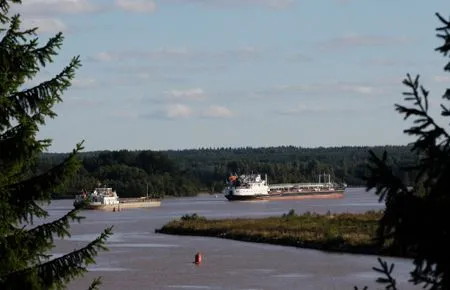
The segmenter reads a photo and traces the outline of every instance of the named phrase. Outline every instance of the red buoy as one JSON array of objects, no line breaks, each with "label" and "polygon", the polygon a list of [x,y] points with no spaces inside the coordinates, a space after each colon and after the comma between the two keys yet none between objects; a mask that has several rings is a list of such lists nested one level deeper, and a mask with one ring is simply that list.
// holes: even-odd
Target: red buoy
[{"label": "red buoy", "polygon": [[194,263],[198,265],[200,265],[202,262],[202,254],[199,252],[197,252],[195,256],[195,260]]}]

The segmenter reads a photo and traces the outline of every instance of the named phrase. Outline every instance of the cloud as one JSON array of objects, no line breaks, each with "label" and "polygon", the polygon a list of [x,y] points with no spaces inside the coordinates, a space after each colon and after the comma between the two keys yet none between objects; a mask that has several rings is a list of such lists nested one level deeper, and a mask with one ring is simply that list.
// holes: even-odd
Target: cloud
[{"label": "cloud", "polygon": [[116,62],[137,61],[141,62],[146,60],[150,60],[154,61],[158,60],[168,62],[176,63],[179,65],[186,61],[201,64],[207,61],[225,62],[236,61],[242,62],[250,60],[260,56],[262,51],[252,46],[245,46],[237,48],[221,50],[219,51],[192,51],[185,48],[162,48],[154,50],[142,51],[103,51],[88,57],[88,61],[101,62]]},{"label": "cloud", "polygon": [[302,53],[298,53],[291,55],[286,58],[290,61],[310,62],[314,59],[312,57]]},{"label": "cloud", "polygon": [[206,98],[206,97],[205,93],[202,88],[191,88],[193,89],[179,90],[172,90],[164,92],[165,95],[172,99],[194,100],[202,100]]},{"label": "cloud", "polygon": [[433,77],[432,76],[432,80],[437,83],[450,83],[450,76],[448,75],[438,75]]},{"label": "cloud", "polygon": [[275,110],[275,114],[276,113],[280,115],[297,115],[305,113],[319,113],[329,111],[323,107],[300,104],[297,106],[279,110]]},{"label": "cloud", "polygon": [[396,59],[384,58],[380,57],[382,58],[374,58],[366,60],[361,63],[364,66],[385,66],[389,67],[398,66],[410,66],[415,65],[415,62],[406,60],[400,60]]},{"label": "cloud", "polygon": [[211,7],[216,8],[232,8],[253,7],[263,7],[273,9],[284,9],[289,7],[293,5],[295,1],[293,0],[172,0],[170,1],[175,3],[196,4],[200,4]]},{"label": "cloud", "polygon": [[88,57],[88,60],[99,62],[112,62],[132,60],[153,59],[166,58],[183,57],[188,55],[188,51],[185,49],[172,49],[162,48],[157,50],[147,51],[131,51],[111,52],[104,51]]},{"label": "cloud", "polygon": [[69,109],[74,107],[81,108],[86,108],[84,109],[90,108],[94,109],[98,108],[98,106],[103,104],[106,101],[97,99],[83,97],[75,96],[71,96],[73,97],[68,97],[64,99],[64,101],[63,105],[67,103]]},{"label": "cloud", "polygon": [[229,118],[234,116],[233,112],[229,109],[223,106],[213,105],[211,105],[202,112],[201,116],[207,118]]},{"label": "cloud", "polygon": [[61,20],[54,18],[26,18],[22,20],[22,24],[24,29],[29,29],[31,28],[38,27],[38,32],[45,33],[50,33],[63,32],[67,31],[67,27]]},{"label": "cloud", "polygon": [[148,74],[159,75],[169,74],[173,77],[175,75],[181,75],[185,76],[186,74],[190,75],[194,73],[211,73],[224,72],[230,68],[225,64],[203,64],[196,62],[184,62],[186,63],[156,64],[142,65],[124,64],[114,65],[110,67],[105,67],[106,70],[110,72],[112,71],[125,74],[131,74],[150,75]]},{"label": "cloud", "polygon": [[122,119],[135,120],[139,118],[139,113],[138,115],[135,111],[123,110],[119,110],[117,111],[113,111],[109,116],[113,117],[114,118]]},{"label": "cloud", "polygon": [[100,85],[96,79],[92,78],[75,78],[72,82],[72,88],[76,88],[81,89],[91,88],[95,86]]},{"label": "cloud", "polygon": [[13,7],[22,13],[32,15],[50,15],[71,14],[75,14],[93,12],[101,10],[101,6],[93,4],[91,1],[87,0],[25,0],[23,4],[18,7]]},{"label": "cloud", "polygon": [[175,104],[170,104],[168,105],[162,110],[155,111],[151,113],[142,115],[139,117],[146,119],[184,119],[193,116],[193,111],[189,106],[182,104],[179,103]]},{"label": "cloud", "polygon": [[333,38],[329,40],[323,41],[318,43],[319,48],[322,50],[331,51],[329,50],[345,49],[364,46],[377,46],[396,45],[400,45],[412,43],[412,39],[405,37],[396,37],[369,35],[365,35],[351,34]]},{"label": "cloud", "polygon": [[374,84],[365,83],[337,82],[333,82],[331,83],[319,83],[315,84],[295,85],[289,85],[281,86],[276,89],[279,92],[298,93],[302,93],[331,94],[336,94],[341,93],[363,95],[373,95],[380,94],[385,92],[385,87]]},{"label": "cloud", "polygon": [[116,7],[117,7],[123,10],[131,12],[144,12],[151,13],[155,11],[156,9],[156,4],[154,1],[150,0],[116,0],[115,3]]},{"label": "cloud", "polygon": [[100,52],[96,54],[95,55],[88,58],[89,60],[103,62],[110,62],[115,60],[116,58],[116,56],[110,53],[106,52]]},{"label": "cloud", "polygon": [[156,11],[156,3],[152,0],[117,0],[113,3],[109,0],[107,4],[103,4],[93,3],[96,1],[88,0],[26,0],[20,5],[14,5],[11,9],[13,13],[20,13],[28,16],[51,17],[63,14],[78,14],[110,11],[115,8],[129,12],[139,13],[142,12],[150,13]]},{"label": "cloud", "polygon": [[172,104],[168,106],[166,111],[168,119],[169,118],[184,118],[188,117],[192,115],[192,109],[188,106],[181,104]]},{"label": "cloud", "polygon": [[365,109],[359,109],[357,110],[352,108],[346,107],[331,107],[326,105],[326,104],[318,106],[319,105],[313,105],[299,104],[295,106],[283,109],[274,110],[274,113],[279,115],[292,116],[301,115],[299,116],[306,115],[311,115],[326,114],[326,115],[334,113],[357,113]]}]

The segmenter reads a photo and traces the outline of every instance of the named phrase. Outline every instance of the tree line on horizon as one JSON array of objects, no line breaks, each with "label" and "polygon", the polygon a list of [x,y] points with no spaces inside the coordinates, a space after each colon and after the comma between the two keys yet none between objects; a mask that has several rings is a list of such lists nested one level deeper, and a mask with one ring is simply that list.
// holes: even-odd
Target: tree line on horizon
[{"label": "tree line on horizon", "polygon": [[[72,197],[82,189],[90,190],[99,185],[113,187],[121,197],[142,196],[148,194],[153,197],[174,196],[194,196],[200,192],[217,193],[223,190],[226,178],[231,174],[259,173],[267,174],[269,183],[302,182],[318,182],[318,174],[330,174],[333,181],[346,183],[350,186],[365,186],[364,177],[367,173],[367,155],[370,150],[379,153],[387,151],[390,157],[389,162],[407,185],[415,178],[414,172],[400,173],[400,168],[417,163],[417,157],[411,151],[411,146],[385,146],[355,146],[306,148],[291,146],[268,147],[208,148],[158,151],[144,150],[128,150],[80,152],[81,167],[75,176],[68,182],[67,191],[55,193],[53,197]],[[68,154],[62,153],[43,153],[32,174],[43,172],[59,163]]]}]

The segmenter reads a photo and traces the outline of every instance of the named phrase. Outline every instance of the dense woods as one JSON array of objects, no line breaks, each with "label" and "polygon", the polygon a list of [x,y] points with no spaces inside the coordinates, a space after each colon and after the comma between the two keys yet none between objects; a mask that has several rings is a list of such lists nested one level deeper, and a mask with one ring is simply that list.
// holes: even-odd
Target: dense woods
[{"label": "dense woods", "polygon": [[[287,146],[279,147],[254,148],[247,147],[241,148],[206,148],[183,150],[155,151],[131,151],[127,150],[86,152],[79,155],[82,162],[82,167],[76,176],[69,182],[67,192],[54,193],[58,196],[72,196],[83,188],[89,190],[100,184],[110,186],[117,190],[119,195],[123,197],[146,195],[148,187],[148,195],[157,197],[168,196],[184,196],[195,195],[200,192],[219,192],[223,189],[225,180],[230,173],[244,173],[257,172],[268,175],[269,183],[317,181],[319,173],[329,173],[336,182],[345,182],[350,186],[365,186],[363,177],[367,172],[368,150],[381,154],[385,149],[389,154],[390,158],[389,163],[393,165],[394,172],[398,173],[400,178],[408,184],[414,179],[413,173],[399,174],[401,167],[415,164],[416,159],[408,146],[350,147],[306,148]],[[35,171],[41,172],[53,166],[62,160],[66,154],[44,153]]]}]

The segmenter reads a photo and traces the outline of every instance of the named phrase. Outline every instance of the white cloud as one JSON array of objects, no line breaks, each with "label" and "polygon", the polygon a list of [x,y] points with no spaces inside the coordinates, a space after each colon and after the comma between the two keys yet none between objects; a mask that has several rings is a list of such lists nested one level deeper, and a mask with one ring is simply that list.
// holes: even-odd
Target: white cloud
[{"label": "white cloud", "polygon": [[182,65],[183,61],[194,62],[198,65],[208,61],[222,62],[227,63],[231,61],[238,61],[240,62],[250,60],[260,55],[262,51],[252,46],[245,46],[237,48],[214,51],[192,51],[185,48],[162,48],[153,50],[143,51],[104,51],[88,57],[89,60],[94,61],[106,62],[111,61],[137,61],[141,62],[147,60],[155,61],[156,60],[165,61],[175,63]]},{"label": "white cloud", "polygon": [[107,4],[99,4],[92,0],[26,0],[20,5],[14,5],[11,10],[14,13],[20,13],[29,16],[52,16],[64,14],[75,14],[97,12],[105,11],[113,9],[114,7],[125,11],[134,12],[154,12],[156,8],[155,0],[115,0],[115,3],[111,0],[107,1]]},{"label": "white cloud", "polygon": [[131,12],[145,12],[150,13],[155,11],[156,9],[156,4],[154,1],[150,0],[116,0],[115,3],[116,7],[117,7],[123,10]]},{"label": "white cloud", "polygon": [[26,18],[22,20],[23,29],[27,29],[37,27],[38,27],[38,32],[45,33],[50,33],[63,32],[67,31],[67,27],[61,20],[53,18]]},{"label": "white cloud", "polygon": [[193,112],[191,108],[188,106],[181,104],[171,104],[167,106],[166,111],[166,117],[169,118],[173,119],[176,118],[184,118],[192,116]]},{"label": "white cloud", "polygon": [[52,15],[65,13],[68,14],[72,14],[92,12],[99,10],[101,6],[94,5],[91,1],[87,0],[26,0],[18,7],[14,7],[19,11],[26,14],[41,15]]},{"label": "white cloud", "polygon": [[95,108],[104,103],[104,101],[96,99],[81,97],[75,96],[73,97],[68,97],[66,98],[64,103],[62,104],[67,104],[71,107],[76,106],[74,107],[91,108]]},{"label": "white cloud", "polygon": [[284,109],[277,111],[278,114],[285,115],[297,115],[305,113],[317,113],[329,111],[329,110],[323,107],[316,106],[310,105],[299,104],[299,105],[285,109]]},{"label": "white cloud", "polygon": [[211,106],[209,106],[202,114],[203,117],[212,118],[229,118],[233,116],[234,116],[233,112],[229,109],[223,106],[213,105]]},{"label": "white cloud", "polygon": [[367,35],[350,34],[338,37],[337,37],[324,41],[318,43],[320,49],[329,51],[339,49],[350,48],[362,46],[376,46],[395,45],[399,45],[411,43],[412,39],[405,37],[400,36],[396,37],[385,36],[375,35]]},{"label": "white cloud", "polygon": [[371,95],[380,93],[384,90],[380,87],[368,84],[348,83],[335,82],[337,83],[321,84],[293,85],[283,86],[279,87],[280,92],[281,91],[295,92],[302,93],[347,93],[367,95]]},{"label": "white cloud", "polygon": [[434,82],[439,83],[450,83],[450,75],[437,75],[432,78]]},{"label": "white cloud", "polygon": [[381,108],[385,106],[375,108],[371,107],[372,108],[360,108],[356,109],[352,107],[345,106],[339,105],[341,106],[331,105],[327,103],[322,103],[317,105],[315,104],[300,104],[282,109],[274,110],[274,113],[279,115],[294,116],[299,115],[297,116],[307,115],[309,116],[318,114],[322,114],[327,115],[339,113],[350,114],[364,113],[367,111],[371,112],[375,109]]},{"label": "white cloud", "polygon": [[110,114],[111,117],[116,118],[123,119],[134,120],[139,118],[139,116],[135,111],[123,110],[118,110],[120,111],[115,111]]},{"label": "white cloud", "polygon": [[88,58],[90,60],[102,62],[108,62],[112,61],[116,59],[116,56],[110,53],[106,52],[102,52],[95,54],[95,55]]},{"label": "white cloud", "polygon": [[373,58],[363,61],[361,64],[365,66],[369,65],[372,66],[386,66],[390,67],[397,66],[410,66],[415,65],[415,62],[407,60],[389,59],[391,58],[376,57],[378,58]]},{"label": "white cloud", "polygon": [[75,88],[79,88],[81,89],[86,88],[90,88],[97,85],[97,81],[93,78],[75,78],[72,82],[72,87]]},{"label": "white cloud", "polygon": [[217,8],[236,8],[248,6],[252,7],[265,7],[275,9],[284,9],[294,4],[295,0],[172,0],[172,2],[180,3],[193,4],[201,4]]},{"label": "white cloud", "polygon": [[168,97],[174,99],[195,100],[201,100],[206,98],[205,91],[201,88],[191,88],[193,89],[179,90],[172,90],[164,92]]}]

